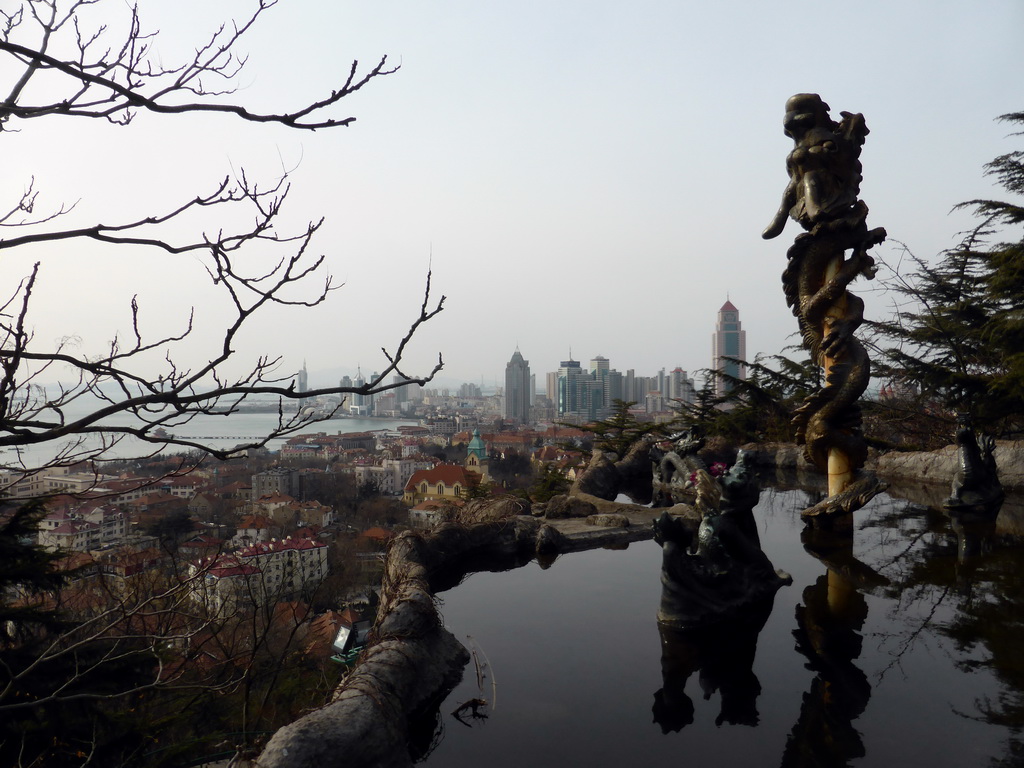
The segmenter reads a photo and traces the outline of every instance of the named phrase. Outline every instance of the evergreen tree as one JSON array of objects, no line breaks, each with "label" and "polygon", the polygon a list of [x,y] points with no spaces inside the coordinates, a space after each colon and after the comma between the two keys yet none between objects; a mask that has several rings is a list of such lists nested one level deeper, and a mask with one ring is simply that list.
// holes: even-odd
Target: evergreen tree
[{"label": "evergreen tree", "polygon": [[[680,403],[681,422],[708,436],[721,436],[733,443],[760,441],[788,441],[793,439],[793,432],[790,422],[793,411],[807,395],[818,388],[820,377],[819,369],[809,360],[797,361],[782,355],[764,356],[758,355],[752,363],[735,358],[725,358],[746,367],[748,377],[741,379],[719,371],[708,371],[704,387],[698,391],[694,403]],[[729,386],[728,391],[718,397],[714,393],[714,377],[721,377]]]},{"label": "evergreen tree", "polygon": [[6,597],[0,601],[0,652],[25,643],[42,633],[60,630],[63,626],[48,598],[67,582],[67,574],[55,568],[60,555],[43,549],[34,544],[39,522],[46,512],[42,499],[35,499],[7,513],[0,525],[0,594]]},{"label": "evergreen tree", "polygon": [[[909,398],[910,407],[934,415],[937,407],[944,409],[943,430],[950,435],[956,412],[967,413],[978,428],[1002,437],[1018,436],[1024,427],[1024,231],[1024,209],[1018,203],[976,199],[959,204],[958,208],[972,210],[981,220],[956,247],[943,253],[934,265],[907,253],[913,267],[905,276],[898,268],[888,287],[899,299],[898,309],[892,320],[868,323],[877,333],[876,343],[882,354],[876,361],[876,374],[903,385],[904,393],[916,391],[916,398]],[[995,176],[1005,190],[1019,196],[1024,190],[1024,151],[1000,156],[986,166],[987,174]],[[1011,113],[999,119],[1024,124],[1024,113]]]},{"label": "evergreen tree", "polygon": [[39,522],[46,512],[43,500],[35,499],[6,513],[0,527],[0,652],[0,765],[70,765],[91,754],[102,760],[121,760],[124,754],[136,748],[142,735],[118,722],[117,712],[102,705],[153,678],[156,659],[128,639],[97,630],[97,624],[106,625],[104,618],[83,621],[69,616],[69,608],[81,612],[81,606],[69,606],[65,588],[83,574],[62,567],[63,554],[48,551],[35,543]]},{"label": "evergreen tree", "polygon": [[[996,307],[986,329],[985,339],[1001,363],[992,370],[989,383],[990,398],[985,404],[1006,413],[1020,414],[1024,405],[1024,206],[1020,205],[1024,192],[1024,151],[1018,150],[998,157],[986,165],[986,174],[995,177],[1006,191],[1018,198],[1016,202],[977,199],[964,203],[961,207],[970,208],[982,220],[977,230],[980,239],[999,239],[981,252],[987,267],[985,286],[988,300]],[[1020,126],[1024,124],[1024,111],[1001,116],[1000,120]],[[1011,428],[1015,434],[1024,426],[1019,418],[1011,420]],[[1013,135],[1024,136],[1024,131],[1016,131]]]},{"label": "evergreen tree", "polygon": [[668,424],[639,421],[629,410],[637,403],[615,399],[613,403],[613,412],[609,417],[577,428],[594,436],[593,447],[598,450],[615,453],[620,459],[624,458],[633,445],[648,435],[663,436],[669,432]]}]

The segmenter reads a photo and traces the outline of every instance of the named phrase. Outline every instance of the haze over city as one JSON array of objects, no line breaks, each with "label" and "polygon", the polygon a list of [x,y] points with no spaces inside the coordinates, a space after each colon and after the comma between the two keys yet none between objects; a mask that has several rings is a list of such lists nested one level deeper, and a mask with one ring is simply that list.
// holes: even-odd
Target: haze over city
[{"label": "haze over city", "polygon": [[[606,356],[617,367],[651,375],[662,367],[707,368],[716,312],[727,297],[736,305],[748,334],[748,355],[777,353],[793,342],[796,323],[785,304],[779,279],[796,225],[772,242],[760,239],[786,184],[783,106],[793,92],[819,92],[833,111],[863,112],[871,132],[864,149],[861,197],[870,208],[869,224],[887,228],[891,240],[875,253],[892,266],[900,260],[899,240],[922,257],[952,246],[972,219],[949,210],[960,201],[997,194],[982,165],[1021,145],[995,117],[1020,108],[1018,78],[1023,65],[1024,6],[1012,0],[973,5],[949,2],[724,4],[649,2],[626,5],[603,2],[484,4],[466,2],[365,4],[280,2],[241,46],[250,53],[234,100],[255,108],[287,108],[321,96],[343,82],[353,58],[367,69],[386,54],[399,71],[342,100],[337,116],[358,118],[350,127],[307,134],[204,117],[139,117],[129,130],[78,120],[70,143],[61,117],[36,122],[9,140],[7,177],[26,186],[34,176],[40,212],[78,201],[65,226],[150,215],[210,189],[226,174],[241,172],[268,185],[289,169],[293,187],[285,218],[298,229],[324,215],[327,220],[314,245],[342,287],[325,306],[269,313],[238,345],[243,355],[283,354],[282,372],[308,366],[311,386],[331,385],[338,370],[370,372],[384,367],[380,346],[393,348],[418,310],[426,272],[433,269],[433,293],[448,295],[447,310],[421,331],[407,357],[409,373],[425,373],[443,353],[442,381],[496,381],[517,345],[538,375],[556,369],[561,359]],[[81,244],[71,248],[39,245],[4,261],[4,279],[15,281],[42,260],[32,326],[41,341],[73,335],[84,350],[96,349],[130,328],[129,301],[138,293],[144,331],[156,334],[178,331],[195,306],[197,328],[216,321],[223,311],[196,258]],[[182,2],[166,7],[141,5],[143,28],[163,30],[154,47],[168,58],[202,43],[220,21],[245,13],[248,4]],[[852,289],[868,301],[868,315],[886,312],[888,299],[861,280]]]}]

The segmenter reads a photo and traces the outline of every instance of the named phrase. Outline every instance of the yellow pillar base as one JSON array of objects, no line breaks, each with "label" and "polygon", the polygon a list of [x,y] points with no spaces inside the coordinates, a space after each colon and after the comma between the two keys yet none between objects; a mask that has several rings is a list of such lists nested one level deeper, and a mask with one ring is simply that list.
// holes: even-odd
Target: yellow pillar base
[{"label": "yellow pillar base", "polygon": [[853,481],[854,470],[848,457],[836,448],[829,451],[827,472],[828,486],[828,493],[830,497],[838,495]]}]

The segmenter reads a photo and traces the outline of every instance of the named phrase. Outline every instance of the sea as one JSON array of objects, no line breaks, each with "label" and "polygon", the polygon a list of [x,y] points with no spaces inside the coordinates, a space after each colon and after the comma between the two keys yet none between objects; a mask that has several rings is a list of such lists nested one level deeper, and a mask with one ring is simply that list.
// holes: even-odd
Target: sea
[{"label": "sea", "polygon": [[[59,457],[92,452],[107,445],[103,450],[103,457],[110,459],[127,459],[162,453],[169,454],[187,452],[188,448],[173,444],[150,443],[131,437],[118,437],[112,433],[101,433],[35,445],[0,448],[0,469],[21,469],[45,466]],[[204,446],[224,450],[261,439],[278,427],[278,414],[274,412],[255,411],[221,415],[201,414],[184,424],[167,426],[166,432]],[[394,430],[400,426],[418,424],[417,420],[356,417],[340,417],[317,422],[302,428],[294,434],[330,434]],[[291,436],[272,440],[266,446],[269,451],[278,451]],[[131,423],[126,415],[118,420],[105,420],[104,424],[113,425]],[[67,416],[69,421],[76,416],[70,412]]]}]

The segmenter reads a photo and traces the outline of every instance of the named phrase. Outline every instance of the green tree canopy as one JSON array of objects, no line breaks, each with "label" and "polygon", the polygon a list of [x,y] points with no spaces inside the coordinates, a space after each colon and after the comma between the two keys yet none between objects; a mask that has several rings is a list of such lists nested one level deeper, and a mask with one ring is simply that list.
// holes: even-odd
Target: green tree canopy
[{"label": "green tree canopy", "polygon": [[[574,427],[593,436],[593,447],[604,452],[613,452],[622,459],[634,444],[648,435],[666,436],[672,430],[666,423],[640,422],[629,410],[637,403],[615,399],[613,403],[611,415],[607,418],[596,421],[590,424]],[[569,423],[564,426],[574,426]]]},{"label": "green tree canopy", "polygon": [[[979,428],[1002,437],[1018,436],[1024,428],[1024,230],[1024,208],[1018,203],[974,198],[956,207],[972,211],[980,221],[955,247],[939,255],[934,264],[904,251],[911,267],[904,272],[902,260],[888,286],[896,298],[898,308],[890,320],[869,324],[877,332],[876,343],[881,353],[876,362],[877,374],[917,394],[916,407],[924,409],[944,408],[950,417],[956,412],[968,413]],[[986,173],[994,177],[1009,194],[1019,197],[1024,191],[1024,152],[1016,151],[996,158],[986,165]],[[1010,113],[999,119],[1016,124],[1024,124],[1024,113]]]},{"label": "green tree canopy", "polygon": [[[705,435],[723,437],[732,443],[759,441],[788,441],[793,439],[793,430],[790,422],[794,410],[806,396],[819,387],[820,371],[808,358],[802,361],[794,360],[783,355],[758,356],[752,362],[731,358],[727,359],[745,366],[748,377],[741,379],[719,371],[706,371],[705,385],[699,390],[693,403],[680,402],[680,421],[687,426],[695,427]],[[714,377],[720,377],[729,384],[728,390],[723,395],[714,395]]]}]

